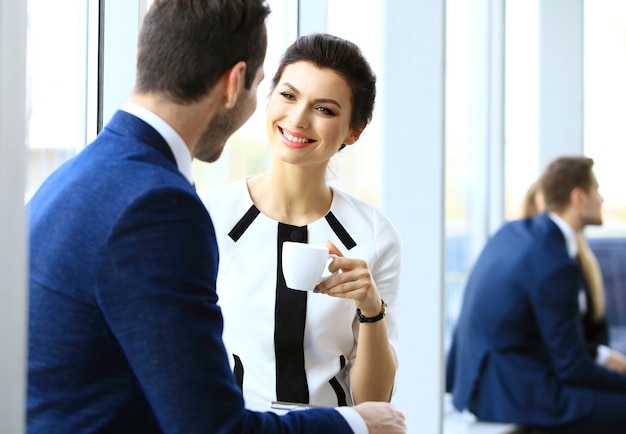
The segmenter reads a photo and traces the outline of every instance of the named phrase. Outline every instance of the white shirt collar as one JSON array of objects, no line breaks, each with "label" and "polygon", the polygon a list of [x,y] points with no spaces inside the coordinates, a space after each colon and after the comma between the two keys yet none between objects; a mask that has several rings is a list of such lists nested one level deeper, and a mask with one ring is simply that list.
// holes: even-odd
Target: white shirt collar
[{"label": "white shirt collar", "polygon": [[556,215],[552,213],[548,213],[548,217],[557,225],[563,234],[566,243],[566,247],[569,255],[572,259],[575,258],[578,253],[578,249],[576,239],[576,234],[573,228],[562,219]]},{"label": "white shirt collar", "polygon": [[173,153],[178,169],[188,180],[193,185],[192,166],[192,157],[184,141],[176,131],[162,119],[152,112],[141,106],[131,102],[126,102],[121,109],[137,117],[145,122],[155,129],[165,140]]}]

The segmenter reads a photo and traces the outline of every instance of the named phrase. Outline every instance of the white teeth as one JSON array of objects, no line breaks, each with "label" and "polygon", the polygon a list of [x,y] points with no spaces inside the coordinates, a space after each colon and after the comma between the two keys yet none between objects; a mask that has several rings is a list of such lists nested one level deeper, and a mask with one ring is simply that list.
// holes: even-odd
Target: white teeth
[{"label": "white teeth", "polygon": [[305,143],[309,142],[309,140],[305,138],[298,138],[291,135],[285,131],[283,130],[282,132],[285,137],[289,140],[293,142],[300,143]]}]

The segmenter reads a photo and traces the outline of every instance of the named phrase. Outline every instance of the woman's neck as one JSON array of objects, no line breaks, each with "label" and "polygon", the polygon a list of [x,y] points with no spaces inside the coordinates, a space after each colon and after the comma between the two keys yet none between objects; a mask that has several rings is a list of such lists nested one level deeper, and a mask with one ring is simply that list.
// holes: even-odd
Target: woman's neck
[{"label": "woman's neck", "polygon": [[262,213],[275,220],[296,226],[303,226],[322,218],[330,209],[333,194],[331,189],[325,181],[325,171],[317,170],[295,166],[284,168],[273,166],[269,171],[256,177],[250,178],[247,183],[251,198],[255,205]]}]

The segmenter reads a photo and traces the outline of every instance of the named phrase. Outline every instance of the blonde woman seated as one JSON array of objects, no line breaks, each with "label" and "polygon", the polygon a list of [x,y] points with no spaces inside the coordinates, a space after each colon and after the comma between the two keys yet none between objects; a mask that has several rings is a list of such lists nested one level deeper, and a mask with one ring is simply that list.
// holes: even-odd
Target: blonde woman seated
[{"label": "blonde woman seated", "polygon": [[[597,260],[582,231],[577,233],[578,259],[584,276],[585,284],[579,298],[579,303],[582,316],[581,320],[589,355],[599,364],[618,372],[626,373],[626,356],[614,350],[609,347],[609,330],[605,315],[605,294],[601,271]],[[524,199],[522,212],[524,217],[532,217],[544,211],[544,207],[540,184],[538,180],[529,187]]]}]

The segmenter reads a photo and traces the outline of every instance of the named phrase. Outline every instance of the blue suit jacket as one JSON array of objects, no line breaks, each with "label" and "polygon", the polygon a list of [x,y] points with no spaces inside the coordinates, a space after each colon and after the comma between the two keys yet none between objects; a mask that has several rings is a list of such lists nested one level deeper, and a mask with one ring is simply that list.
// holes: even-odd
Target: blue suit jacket
[{"label": "blue suit jacket", "polygon": [[597,389],[626,391],[626,376],[615,373],[597,365],[588,354],[583,336],[578,300],[581,275],[577,264],[568,256],[564,238],[560,230],[545,213],[534,218],[507,223],[487,242],[468,279],[462,308],[448,356],[446,374],[446,390],[452,393],[454,406],[459,410],[470,408],[480,419],[534,425],[558,425],[586,416],[592,409],[592,399],[586,399],[585,392]]},{"label": "blue suit jacket", "polygon": [[283,433],[351,433],[343,417],[333,409],[299,411],[283,416],[245,411],[241,391],[235,385],[221,338],[223,324],[215,290],[218,254],[212,222],[194,189],[178,170],[168,145],[154,129],[132,115],[119,111],[93,143],[51,175],[30,202],[30,291],[27,428],[29,433]]}]

